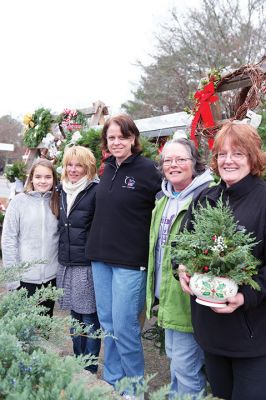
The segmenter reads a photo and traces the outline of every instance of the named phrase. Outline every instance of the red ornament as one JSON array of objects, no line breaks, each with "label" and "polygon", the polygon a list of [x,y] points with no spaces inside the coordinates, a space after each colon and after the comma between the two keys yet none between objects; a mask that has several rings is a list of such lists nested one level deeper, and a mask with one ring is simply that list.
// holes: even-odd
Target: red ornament
[{"label": "red ornament", "polygon": [[203,254],[207,255],[208,253],[208,249],[204,249],[206,250],[203,250]]},{"label": "red ornament", "polygon": [[205,266],[201,269],[205,272],[208,272],[209,271],[209,267],[207,266]]},{"label": "red ornament", "polygon": [[213,242],[214,241],[216,240],[216,236],[215,234],[212,238]]}]

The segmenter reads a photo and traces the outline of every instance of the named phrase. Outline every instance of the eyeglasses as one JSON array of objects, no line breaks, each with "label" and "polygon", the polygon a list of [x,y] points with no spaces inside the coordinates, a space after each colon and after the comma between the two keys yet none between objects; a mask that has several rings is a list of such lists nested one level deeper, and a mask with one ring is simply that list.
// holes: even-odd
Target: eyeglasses
[{"label": "eyeglasses", "polygon": [[191,160],[191,158],[179,158],[175,157],[177,158],[168,159],[168,158],[163,160],[163,165],[168,166],[172,165],[174,161],[177,165],[185,165],[188,160]]},{"label": "eyeglasses", "polygon": [[224,160],[229,156],[232,161],[238,161],[246,157],[246,154],[244,154],[240,152],[227,153],[219,152],[218,154],[217,152],[216,158],[219,160]]}]

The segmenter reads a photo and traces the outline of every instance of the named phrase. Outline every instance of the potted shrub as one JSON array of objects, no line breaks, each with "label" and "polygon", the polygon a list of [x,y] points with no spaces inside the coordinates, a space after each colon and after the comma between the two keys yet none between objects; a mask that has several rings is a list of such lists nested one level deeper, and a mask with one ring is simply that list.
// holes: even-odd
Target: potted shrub
[{"label": "potted shrub", "polygon": [[25,181],[27,176],[26,165],[23,161],[16,161],[11,165],[7,165],[5,169],[4,174],[7,179],[10,183],[10,194],[9,198],[13,198],[14,195],[23,191]]},{"label": "potted shrub", "polygon": [[229,206],[224,204],[220,198],[215,208],[213,208],[207,203],[206,207],[200,206],[193,210],[193,230],[190,231],[186,228],[176,236],[174,247],[172,243],[172,259],[177,264],[182,264],[186,266],[186,272],[191,276],[190,283],[190,288],[197,297],[196,301],[201,304],[213,307],[224,307],[228,297],[235,296],[238,290],[238,286],[244,284],[249,285],[255,289],[259,290],[259,285],[252,278],[257,272],[257,266],[261,263],[252,255],[252,250],[256,243],[255,238],[236,222]]},{"label": "potted shrub", "polygon": [[10,183],[12,183],[16,181],[17,180],[19,180],[23,182],[25,181],[27,175],[26,170],[26,164],[22,161],[16,161],[11,165],[6,166],[4,173],[5,176]]}]

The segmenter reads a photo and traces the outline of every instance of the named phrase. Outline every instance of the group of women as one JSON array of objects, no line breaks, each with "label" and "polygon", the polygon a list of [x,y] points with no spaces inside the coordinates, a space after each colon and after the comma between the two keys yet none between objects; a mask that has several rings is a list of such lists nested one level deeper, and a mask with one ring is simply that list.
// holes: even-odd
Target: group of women
[{"label": "group of women", "polygon": [[[136,377],[142,380],[144,375],[144,359],[141,338],[140,315],[147,304],[147,318],[151,318],[153,305],[158,305],[158,324],[165,329],[165,348],[170,361],[171,381],[170,396],[190,394],[195,399],[206,392],[206,374],[214,395],[224,399],[239,400],[264,399],[266,390],[264,375],[266,364],[266,342],[263,337],[266,326],[266,184],[261,178],[266,162],[260,137],[254,128],[249,125],[232,122],[225,124],[216,136],[210,169],[203,163],[193,142],[183,138],[168,141],[161,152],[159,166],[141,155],[138,130],[133,120],[127,115],[118,115],[107,120],[102,131],[102,149],[109,153],[100,182],[97,176],[95,158],[89,149],[79,146],[68,147],[64,153],[61,185],[57,185],[55,170],[49,161],[41,159],[34,164],[30,172],[24,193],[17,195],[10,203],[6,213],[2,239],[3,261],[5,268],[21,262],[46,258],[47,264],[34,264],[22,277],[21,281],[10,283],[10,288],[26,287],[30,296],[39,287],[50,284],[65,289],[60,304],[62,308],[70,310],[72,317],[95,332],[100,327],[109,334],[104,340],[104,380],[114,386],[124,377]],[[255,279],[262,289],[257,291],[245,286],[241,287],[237,295],[229,300],[225,308],[213,309],[197,304],[189,288],[189,279],[184,266],[180,267],[178,280],[173,276],[170,253],[171,243],[184,221],[189,225],[192,205],[206,204],[207,199],[214,208],[221,195],[230,206],[237,221],[257,238],[254,254],[261,262]],[[74,354],[99,356],[100,340],[78,335],[71,329]],[[136,395],[126,389],[122,394],[126,399],[137,399]],[[220,177],[220,183],[214,184],[211,169]],[[52,316],[54,302],[44,304]],[[97,365],[89,365],[90,372],[97,372]]]}]

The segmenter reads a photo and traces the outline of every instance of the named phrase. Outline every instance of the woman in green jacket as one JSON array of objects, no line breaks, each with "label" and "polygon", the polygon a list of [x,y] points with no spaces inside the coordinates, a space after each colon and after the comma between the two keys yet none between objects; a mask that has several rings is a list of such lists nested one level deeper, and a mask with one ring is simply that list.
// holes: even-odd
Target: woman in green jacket
[{"label": "woman in green jacket", "polygon": [[170,243],[178,232],[182,220],[193,198],[201,192],[213,179],[210,172],[202,162],[193,142],[184,138],[170,140],[166,143],[161,154],[161,166],[164,177],[162,184],[162,192],[156,197],[160,197],[153,212],[150,233],[150,240],[149,261],[147,283],[147,317],[151,318],[153,305],[159,300],[158,317],[158,325],[165,329],[165,346],[167,355],[170,359],[171,381],[171,391],[173,395],[177,393],[181,395],[191,394],[196,396],[205,390],[205,378],[202,368],[204,362],[203,353],[194,338],[191,321],[190,306],[190,297],[183,293],[179,283],[173,276],[170,255]]}]

